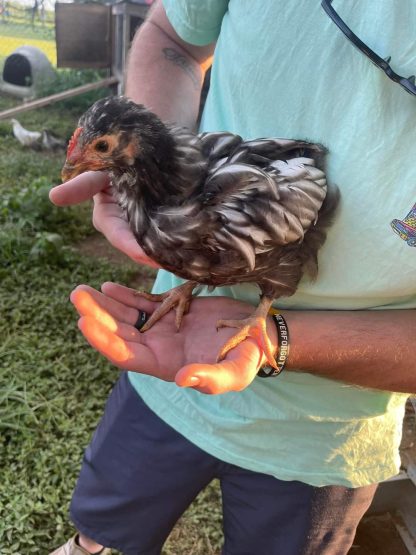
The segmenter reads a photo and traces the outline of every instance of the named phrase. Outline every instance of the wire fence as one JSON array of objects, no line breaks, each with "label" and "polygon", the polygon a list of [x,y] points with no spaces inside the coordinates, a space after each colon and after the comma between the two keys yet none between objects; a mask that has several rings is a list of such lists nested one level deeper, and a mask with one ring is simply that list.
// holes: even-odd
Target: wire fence
[{"label": "wire fence", "polygon": [[25,4],[21,4],[7,0],[0,0],[0,67],[2,67],[5,59],[18,47],[24,45],[29,45],[34,46],[42,50],[54,66],[56,65],[55,22],[54,12],[50,3],[45,7],[45,0],[30,0]]}]

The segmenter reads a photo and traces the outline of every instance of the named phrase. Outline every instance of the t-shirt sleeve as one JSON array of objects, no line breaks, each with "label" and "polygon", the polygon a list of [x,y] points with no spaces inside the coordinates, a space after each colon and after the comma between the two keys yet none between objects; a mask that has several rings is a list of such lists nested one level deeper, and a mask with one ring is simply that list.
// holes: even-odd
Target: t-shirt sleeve
[{"label": "t-shirt sleeve", "polygon": [[228,6],[229,0],[163,0],[163,4],[168,18],[178,35],[185,41],[195,45],[201,46],[209,44],[213,42],[217,39],[220,32],[223,17],[227,10]]}]

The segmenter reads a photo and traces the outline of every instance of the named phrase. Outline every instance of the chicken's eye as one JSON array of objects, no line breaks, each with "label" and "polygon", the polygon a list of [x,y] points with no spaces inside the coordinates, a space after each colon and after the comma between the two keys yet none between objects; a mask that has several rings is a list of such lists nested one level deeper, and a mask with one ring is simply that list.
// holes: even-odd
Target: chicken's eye
[{"label": "chicken's eye", "polygon": [[109,145],[107,141],[101,140],[102,141],[98,141],[95,146],[95,150],[96,150],[99,152],[105,153],[106,152],[109,150]]}]

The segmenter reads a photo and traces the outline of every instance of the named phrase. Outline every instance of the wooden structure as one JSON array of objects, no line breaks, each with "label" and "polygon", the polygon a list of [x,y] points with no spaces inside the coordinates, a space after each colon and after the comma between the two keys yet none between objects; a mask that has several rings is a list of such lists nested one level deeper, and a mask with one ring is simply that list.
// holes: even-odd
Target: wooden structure
[{"label": "wooden structure", "polygon": [[118,80],[118,92],[123,93],[123,83],[128,51],[137,28],[141,25],[145,18],[151,1],[137,2],[120,2],[112,5],[94,4],[96,3],[78,4],[57,3],[55,8],[56,22],[57,67],[74,68],[107,68],[110,74]]}]

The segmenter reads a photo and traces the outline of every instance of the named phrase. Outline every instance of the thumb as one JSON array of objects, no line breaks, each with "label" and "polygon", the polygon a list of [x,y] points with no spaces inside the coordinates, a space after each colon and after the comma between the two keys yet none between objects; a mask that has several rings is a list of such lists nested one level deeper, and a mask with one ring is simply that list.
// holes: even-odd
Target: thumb
[{"label": "thumb", "polygon": [[58,185],[52,188],[49,193],[49,197],[52,203],[58,206],[66,206],[80,203],[92,198],[96,194],[105,189],[109,186],[109,179],[107,174],[103,172],[94,172],[90,171],[81,174],[70,180],[60,185]]},{"label": "thumb", "polygon": [[199,364],[192,364],[185,366],[179,370],[175,377],[176,384],[181,387],[191,387],[203,393],[210,394],[219,394],[239,389],[235,379],[236,370],[234,362],[224,362],[211,365]]},{"label": "thumb", "polygon": [[253,380],[256,377],[259,365],[260,355],[258,346],[254,342],[246,340],[230,352],[226,359],[214,364],[206,364],[196,363],[186,365],[179,370],[175,377],[176,384],[181,387],[191,387],[203,393],[210,394],[218,394],[233,391],[240,391],[246,388]]}]

